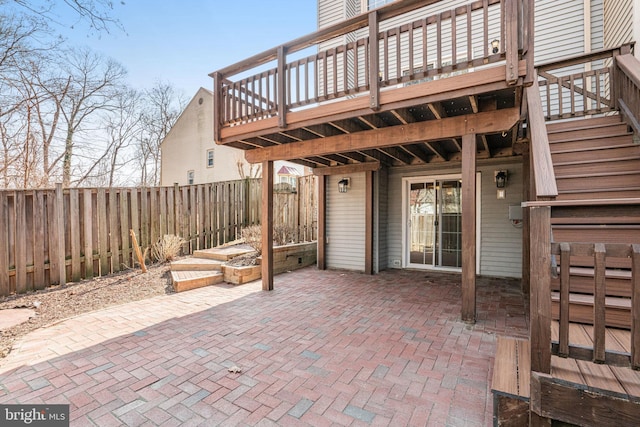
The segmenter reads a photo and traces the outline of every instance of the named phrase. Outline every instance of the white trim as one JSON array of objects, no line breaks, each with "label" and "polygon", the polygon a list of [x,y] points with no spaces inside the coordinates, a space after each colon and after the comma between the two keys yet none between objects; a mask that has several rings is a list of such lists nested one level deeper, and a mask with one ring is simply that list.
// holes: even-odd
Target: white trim
[{"label": "white trim", "polygon": [[[409,230],[408,207],[410,188],[411,183],[430,181],[461,179],[461,174],[448,174],[444,175],[427,175],[406,177],[402,177],[402,241],[401,268],[412,268],[431,270],[457,272],[461,272],[461,268],[445,267],[436,267],[428,265],[418,265],[409,263],[409,253],[408,236]],[[482,190],[481,183],[481,173],[477,171],[476,176],[476,274],[480,274],[481,244],[481,194]]]}]

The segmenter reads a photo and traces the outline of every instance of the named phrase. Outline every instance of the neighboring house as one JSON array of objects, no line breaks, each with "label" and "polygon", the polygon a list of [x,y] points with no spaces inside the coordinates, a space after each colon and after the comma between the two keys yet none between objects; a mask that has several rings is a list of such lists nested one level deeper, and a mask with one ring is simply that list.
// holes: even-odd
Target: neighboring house
[{"label": "neighboring house", "polygon": [[[522,278],[523,292],[530,294],[530,364],[514,370],[510,382],[519,383],[518,377],[530,379],[531,395],[520,395],[536,425],[546,425],[545,416],[570,424],[595,425],[614,421],[608,409],[613,407],[622,424],[640,419],[640,378],[628,366],[640,367],[640,145],[633,142],[640,134],[640,65],[631,43],[639,37],[638,1],[576,0],[562,1],[530,0],[437,1],[401,0],[393,1],[321,0],[318,7],[319,31],[212,73],[215,90],[214,136],[217,144],[245,149],[247,160],[271,171],[275,160],[288,160],[311,168],[319,178],[318,268],[350,269],[372,275],[384,269],[419,269],[460,274],[462,321],[476,322],[476,275]],[[273,255],[270,242],[262,242],[262,280],[265,291],[273,288]],[[263,186],[262,236],[272,233],[272,188]],[[624,331],[624,343],[604,339],[612,327]],[[606,365],[607,374],[600,364],[578,369],[576,361],[591,360]],[[574,334],[587,324],[593,333]],[[615,375],[608,365],[623,366]],[[371,13],[365,9],[387,3]],[[634,377],[636,384],[621,384]],[[315,48],[318,52],[299,57]]]},{"label": "neighboring house", "polygon": [[[260,177],[259,166],[249,164],[244,158],[244,151],[234,148],[215,144],[213,137],[213,95],[211,91],[201,87],[188,104],[161,144],[161,186],[168,186],[176,184],[184,185],[236,180],[245,177]],[[288,168],[287,179],[295,172],[300,176],[307,174],[304,166],[292,164],[288,162],[279,162],[280,166]],[[275,176],[276,182],[279,182],[279,176]]]}]

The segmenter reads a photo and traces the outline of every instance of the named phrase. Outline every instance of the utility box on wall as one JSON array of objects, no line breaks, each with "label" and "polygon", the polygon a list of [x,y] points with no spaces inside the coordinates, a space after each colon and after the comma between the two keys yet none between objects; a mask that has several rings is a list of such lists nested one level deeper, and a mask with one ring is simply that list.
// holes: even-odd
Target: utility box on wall
[{"label": "utility box on wall", "polygon": [[515,221],[521,221],[523,218],[522,208],[521,205],[510,205],[509,208],[509,220]]}]

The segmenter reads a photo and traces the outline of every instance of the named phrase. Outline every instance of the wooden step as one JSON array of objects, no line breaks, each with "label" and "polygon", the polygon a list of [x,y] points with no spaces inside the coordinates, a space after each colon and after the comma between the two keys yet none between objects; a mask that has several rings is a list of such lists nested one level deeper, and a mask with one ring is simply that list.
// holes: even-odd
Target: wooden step
[{"label": "wooden step", "polygon": [[627,124],[619,123],[606,126],[601,126],[589,128],[572,129],[572,130],[554,132],[548,133],[548,138],[549,142],[573,140],[585,138],[606,137],[625,135],[629,134],[628,128]]},{"label": "wooden step", "polygon": [[222,272],[214,271],[172,271],[171,273],[173,285],[176,292],[180,292],[217,284],[223,282],[223,276]]},{"label": "wooden step", "polygon": [[582,190],[597,191],[615,188],[640,188],[640,170],[637,171],[611,175],[603,173],[598,176],[556,177],[558,192],[573,192]]},{"label": "wooden step", "polygon": [[[613,327],[625,329],[630,329],[631,325],[631,300],[628,298],[612,297],[606,297],[605,302],[605,323],[607,327]],[[594,299],[593,295],[570,293],[569,314],[570,322],[589,324],[593,324],[594,313],[593,312]],[[552,320],[559,320],[559,292],[552,292]]]},{"label": "wooden step", "polygon": [[[616,297],[631,298],[631,274],[630,270],[610,269],[605,270],[605,279],[606,295]],[[587,267],[570,267],[570,293],[594,294],[594,269]],[[553,291],[559,291],[560,287],[560,277],[551,279],[551,287]]]},{"label": "wooden step", "polygon": [[590,118],[583,118],[571,120],[555,121],[546,124],[547,132],[550,133],[561,132],[569,130],[589,128],[592,127],[608,126],[613,124],[617,124],[621,123],[621,117],[618,115],[609,115],[607,116],[602,116]]},{"label": "wooden step", "polygon": [[498,336],[497,341],[491,388],[494,402],[494,425],[506,427],[527,425],[529,414],[530,380],[531,364],[531,350],[529,341],[510,337]]},{"label": "wooden step", "polygon": [[227,261],[237,256],[243,255],[248,253],[255,252],[251,249],[240,247],[224,247],[222,248],[215,248],[203,250],[198,250],[194,251],[193,256],[197,258],[201,258],[222,261]]},{"label": "wooden step", "polygon": [[588,149],[607,148],[611,148],[633,144],[633,136],[630,132],[629,134],[615,136],[605,137],[573,138],[566,140],[551,142],[550,140],[550,151],[553,153],[557,153],[579,151],[583,151]]},{"label": "wooden step", "polygon": [[582,193],[573,192],[559,193],[556,200],[573,200],[596,199],[611,199],[634,198],[640,198],[640,188],[635,188],[633,189],[610,189],[606,191],[602,191],[580,192]]},{"label": "wooden step", "polygon": [[589,163],[598,163],[619,160],[640,159],[640,145],[634,144],[612,148],[591,149],[586,151],[551,154],[554,166],[565,165],[571,165]]},{"label": "wooden step", "polygon": [[220,261],[203,258],[188,257],[183,259],[171,262],[171,271],[221,271],[222,269],[223,262]]},{"label": "wooden step", "polygon": [[554,165],[554,169],[556,177],[571,176],[595,176],[596,174],[605,172],[610,173],[616,173],[637,172],[640,168],[640,157],[637,159],[628,159],[605,161],[594,163],[585,163],[561,165]]}]

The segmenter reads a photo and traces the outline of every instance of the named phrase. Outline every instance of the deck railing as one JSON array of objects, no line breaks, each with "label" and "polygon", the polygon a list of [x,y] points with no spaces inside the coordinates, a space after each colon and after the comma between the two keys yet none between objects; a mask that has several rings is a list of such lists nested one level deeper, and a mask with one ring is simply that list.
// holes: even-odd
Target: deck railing
[{"label": "deck railing", "polygon": [[[474,68],[501,62],[507,64],[505,80],[514,83],[518,78],[518,60],[528,51],[529,1],[480,0],[452,9],[438,10],[439,1],[402,0],[360,15],[268,51],[213,73],[216,99],[214,122],[216,137],[220,135],[220,128],[242,124],[277,116],[281,127],[286,127],[286,113],[294,109],[325,101],[349,97],[368,92],[373,110],[378,107],[378,96],[381,89],[441,78],[460,73],[472,72]],[[310,48],[318,49],[317,53],[291,60],[292,54]],[[354,40],[345,44],[338,41],[345,35]],[[229,79],[241,74],[246,76],[234,81]]]}]

